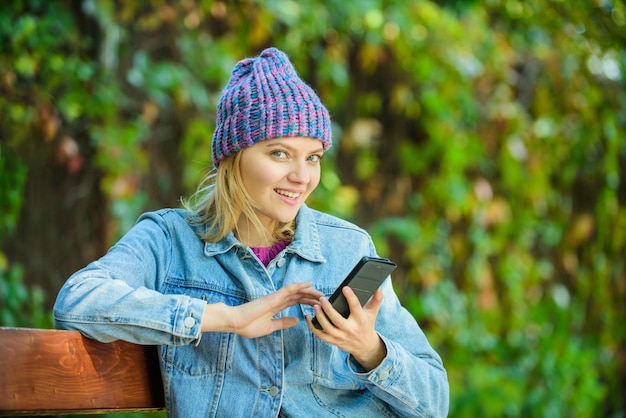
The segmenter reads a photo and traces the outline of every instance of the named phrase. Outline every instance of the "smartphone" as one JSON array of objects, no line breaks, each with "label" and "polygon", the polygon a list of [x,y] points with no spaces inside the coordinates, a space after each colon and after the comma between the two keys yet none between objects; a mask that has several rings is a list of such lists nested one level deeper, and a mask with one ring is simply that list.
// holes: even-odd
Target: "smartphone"
[{"label": "smartphone", "polygon": [[[350,312],[348,304],[342,292],[343,287],[348,286],[352,289],[358,298],[362,306],[366,304],[376,290],[391,273],[396,268],[396,264],[385,258],[369,257],[363,257],[334,292],[329,299],[329,301],[335,309],[345,318],[349,317]],[[315,327],[319,329],[323,329],[316,318],[313,318],[312,322]]]}]

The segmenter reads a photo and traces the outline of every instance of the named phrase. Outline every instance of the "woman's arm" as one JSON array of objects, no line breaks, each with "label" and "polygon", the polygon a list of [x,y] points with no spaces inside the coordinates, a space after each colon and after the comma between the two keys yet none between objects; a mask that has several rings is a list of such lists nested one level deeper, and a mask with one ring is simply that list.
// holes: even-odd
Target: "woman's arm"
[{"label": "woman's arm", "polygon": [[[175,228],[167,223],[162,212],[144,214],[135,226],[99,260],[93,262],[70,277],[60,290],[53,310],[56,327],[66,329],[77,330],[89,337],[106,342],[120,339],[140,344],[155,344],[184,345],[199,342],[202,332],[219,331],[236,332],[248,337],[264,335],[273,331],[295,325],[295,318],[280,318],[273,320],[274,316],[288,307],[298,303],[314,304],[321,295],[308,284],[294,284],[257,300],[233,308],[221,303],[208,304],[203,300],[190,297],[184,294],[164,294],[164,282],[171,269],[173,251],[182,251],[180,241],[184,240],[189,246],[184,250],[202,252],[204,244],[192,231],[169,232]],[[171,234],[178,234],[176,245]]]},{"label": "woman's arm", "polygon": [[380,288],[369,302],[362,308],[354,292],[346,288],[344,294],[349,303],[351,315],[344,319],[325,298],[314,309],[324,331],[319,330],[311,324],[311,318],[307,318],[309,323],[309,328],[319,339],[334,345],[350,354],[347,367],[365,384],[372,393],[387,403],[401,416],[416,416],[443,417],[447,416],[449,404],[449,386],[446,373],[440,358],[428,343],[425,336],[411,315],[400,305],[388,279],[383,286],[387,300],[383,305],[383,292]]},{"label": "woman's arm", "polygon": [[206,302],[183,295],[164,295],[160,291],[171,265],[172,240],[165,221],[160,213],[150,213],[142,216],[135,226],[127,233],[102,257],[72,275],[61,288],[53,309],[55,324],[58,328],[76,330],[91,338],[105,342],[120,339],[140,344],[167,344],[182,345],[192,343],[200,338],[200,323]]}]

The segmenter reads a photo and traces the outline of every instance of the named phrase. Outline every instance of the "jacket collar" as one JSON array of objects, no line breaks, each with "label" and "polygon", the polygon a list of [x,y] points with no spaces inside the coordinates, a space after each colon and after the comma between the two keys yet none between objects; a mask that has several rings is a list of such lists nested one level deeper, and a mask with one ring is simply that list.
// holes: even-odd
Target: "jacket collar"
[{"label": "jacket collar", "polygon": [[296,231],[294,241],[288,246],[287,250],[297,254],[301,257],[310,261],[324,263],[327,261],[322,254],[318,226],[314,211],[304,204],[299,211],[296,220]]}]

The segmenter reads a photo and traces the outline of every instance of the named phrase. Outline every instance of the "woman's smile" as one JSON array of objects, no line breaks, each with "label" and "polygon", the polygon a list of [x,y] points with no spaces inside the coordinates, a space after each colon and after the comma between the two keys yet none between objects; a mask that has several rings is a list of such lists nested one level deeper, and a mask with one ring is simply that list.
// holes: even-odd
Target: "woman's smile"
[{"label": "woman's smile", "polygon": [[275,192],[281,196],[287,198],[288,203],[297,203],[297,199],[302,195],[302,192],[296,192],[290,191],[283,189],[277,189],[279,188],[275,189]]}]

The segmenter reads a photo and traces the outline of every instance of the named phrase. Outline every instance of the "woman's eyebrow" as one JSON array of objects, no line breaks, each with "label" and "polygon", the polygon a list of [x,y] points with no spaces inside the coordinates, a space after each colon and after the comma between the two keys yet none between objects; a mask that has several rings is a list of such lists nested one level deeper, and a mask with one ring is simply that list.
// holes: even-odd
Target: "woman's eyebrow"
[{"label": "woman's eyebrow", "polygon": [[[292,151],[297,149],[301,149],[299,147],[295,147],[285,142],[272,142],[266,144],[266,148],[277,147],[287,148],[288,150]],[[324,152],[324,150],[323,146],[321,147],[316,149],[309,152],[309,154],[314,153],[319,153]]]}]

